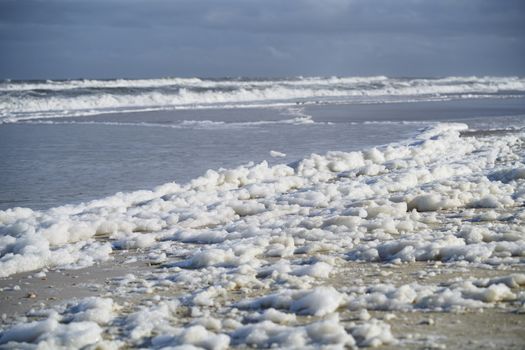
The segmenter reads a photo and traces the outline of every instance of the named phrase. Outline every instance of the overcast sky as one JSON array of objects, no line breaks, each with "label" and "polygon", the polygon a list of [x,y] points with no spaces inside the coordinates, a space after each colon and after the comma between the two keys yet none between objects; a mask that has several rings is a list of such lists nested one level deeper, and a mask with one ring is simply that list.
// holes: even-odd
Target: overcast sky
[{"label": "overcast sky", "polygon": [[180,76],[185,77],[330,75],[349,76],[380,75],[405,76],[484,75],[525,75],[525,0],[228,0],[0,0],[0,77],[13,79],[147,77]]}]

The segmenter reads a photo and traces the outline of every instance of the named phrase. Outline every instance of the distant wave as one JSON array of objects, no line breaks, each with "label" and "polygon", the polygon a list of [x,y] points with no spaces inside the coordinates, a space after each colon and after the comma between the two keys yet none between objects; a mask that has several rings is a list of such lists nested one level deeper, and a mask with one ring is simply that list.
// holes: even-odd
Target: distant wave
[{"label": "distant wave", "polygon": [[162,110],[169,109],[261,107],[319,103],[366,103],[407,102],[450,99],[524,97],[525,93],[525,78],[515,77],[453,77],[426,79],[422,78],[389,78],[382,76],[373,77],[301,77],[282,79],[220,79],[174,78],[131,80],[122,79],[112,80],[8,81],[0,82],[0,122],[15,122],[29,119],[80,116],[109,113]]},{"label": "distant wave", "polygon": [[372,77],[305,77],[274,79],[245,79],[239,78],[217,79],[181,78],[141,79],[90,80],[89,79],[77,80],[56,80],[34,81],[13,81],[11,80],[0,83],[0,91],[54,90],[65,90],[85,88],[95,89],[108,88],[148,88],[175,87],[206,88],[206,89],[231,87],[236,88],[267,87],[271,87],[277,84],[296,86],[305,86],[309,85],[318,86],[323,85],[368,83],[379,82],[389,80],[384,76],[376,76]]},{"label": "distant wave", "polygon": [[58,125],[95,125],[118,126],[145,127],[167,128],[178,129],[218,129],[241,128],[283,124],[292,125],[330,125],[333,123],[327,122],[318,122],[313,120],[311,116],[305,115],[288,119],[274,120],[247,121],[245,122],[232,122],[205,120],[185,120],[178,122],[166,124],[162,123],[134,122],[122,122],[100,121],[74,121],[70,120],[66,121],[57,120],[32,120],[24,121],[24,123],[29,124]]},{"label": "distant wave", "polygon": [[[332,122],[320,122],[314,120],[309,116],[278,120],[263,120],[248,122],[234,122],[203,120],[185,120],[178,122],[168,124],[164,123],[136,122],[89,121],[61,120],[33,120],[21,121],[21,123],[26,124],[53,125],[95,125],[114,126],[137,127],[146,127],[176,129],[220,129],[243,128],[277,125],[294,125],[298,126],[305,125],[310,125],[325,126],[336,125]],[[416,125],[427,126],[436,124],[439,122],[423,121],[417,121],[400,120],[396,121],[355,121],[336,124],[361,125]]]}]

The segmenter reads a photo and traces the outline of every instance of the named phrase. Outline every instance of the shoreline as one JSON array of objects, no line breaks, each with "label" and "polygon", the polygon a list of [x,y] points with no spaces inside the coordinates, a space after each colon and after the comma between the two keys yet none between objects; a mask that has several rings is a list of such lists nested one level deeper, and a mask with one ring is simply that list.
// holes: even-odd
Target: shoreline
[{"label": "shoreline", "polygon": [[[48,271],[45,280],[37,277],[27,278],[33,273],[25,273],[1,279],[2,301],[2,322],[4,327],[14,324],[21,319],[29,322],[42,319],[37,309],[61,309],[64,303],[73,303],[91,297],[111,298],[116,305],[120,305],[119,315],[129,315],[140,305],[144,305],[192,294],[184,287],[172,287],[143,293],[128,287],[123,290],[121,282],[129,273],[133,273],[138,281],[147,281],[152,275],[161,274],[163,269],[141,262],[126,264],[114,264],[126,256],[134,256],[133,252],[127,252],[112,262],[77,270]],[[406,349],[434,348],[477,349],[481,347],[513,349],[521,349],[525,341],[522,331],[525,326],[525,308],[513,302],[500,302],[491,307],[480,310],[439,311],[429,310],[378,310],[368,309],[363,317],[363,309],[354,309],[343,306],[337,309],[341,325],[349,329],[370,319],[382,320],[390,325],[392,334],[396,341],[393,345],[383,344],[380,349],[396,349],[400,346]],[[525,274],[525,267],[520,265],[502,270],[487,268],[458,266],[454,263],[438,265],[434,262],[420,262],[397,265],[346,261],[339,271],[321,284],[343,291],[358,280],[364,286],[376,283],[392,283],[399,286],[414,282],[425,284],[445,284],[458,279],[485,279],[518,273]],[[221,300],[221,304],[230,304],[260,295],[268,294],[269,290],[246,294],[242,289],[237,293],[233,292]],[[190,308],[178,310],[178,324],[190,323],[195,319]],[[203,312],[213,318],[221,318],[222,313],[213,307],[205,307]],[[306,319],[298,318],[298,325],[322,318]],[[22,288],[17,291],[7,290],[15,284]],[[34,293],[34,297],[28,297],[28,293]]]},{"label": "shoreline", "polygon": [[[49,241],[66,240],[59,249],[71,259],[98,264],[84,269],[22,273],[1,279],[3,316],[0,346],[16,348],[18,342],[44,342],[51,345],[78,347],[93,345],[104,347],[135,346],[158,348],[188,344],[208,349],[276,345],[281,347],[326,345],[358,347],[379,346],[386,348],[476,348],[482,346],[520,349],[525,341],[520,331],[525,325],[525,267],[523,263],[523,221],[525,217],[521,196],[525,176],[520,165],[524,150],[521,133],[486,133],[460,136],[467,126],[457,124],[439,124],[425,130],[407,144],[400,143],[353,152],[331,152],[323,156],[314,155],[290,166],[261,164],[209,173],[185,186],[164,185],[151,192],[145,191],[106,198],[81,207],[66,207],[42,214],[29,211],[12,212],[11,230],[35,226]],[[43,255],[60,259],[60,255],[35,245]],[[65,227],[67,235],[57,235],[47,227]],[[35,244],[41,243],[29,229],[25,236]]]}]

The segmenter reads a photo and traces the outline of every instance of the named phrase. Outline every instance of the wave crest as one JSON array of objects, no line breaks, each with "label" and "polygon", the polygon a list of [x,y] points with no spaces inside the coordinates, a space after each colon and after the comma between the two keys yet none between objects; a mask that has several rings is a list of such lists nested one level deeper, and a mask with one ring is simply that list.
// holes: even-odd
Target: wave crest
[{"label": "wave crest", "polygon": [[525,79],[517,77],[452,77],[428,79],[394,78],[378,77],[303,77],[284,79],[220,79],[176,78],[129,80],[120,79],[114,80],[22,81],[5,81],[0,84],[0,122],[11,122],[39,118],[82,116],[106,113],[129,112],[149,110],[254,107],[316,103],[370,103],[436,100],[462,98],[525,96]]}]

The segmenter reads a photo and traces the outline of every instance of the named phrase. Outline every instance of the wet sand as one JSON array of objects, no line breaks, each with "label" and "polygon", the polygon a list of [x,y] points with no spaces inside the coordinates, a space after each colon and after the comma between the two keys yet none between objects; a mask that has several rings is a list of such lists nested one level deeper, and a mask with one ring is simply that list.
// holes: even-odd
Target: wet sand
[{"label": "wet sand", "polygon": [[[116,254],[113,261],[83,269],[75,270],[49,271],[44,278],[34,277],[35,273],[24,273],[0,279],[2,320],[4,326],[21,320],[27,316],[27,321],[40,319],[36,316],[31,316],[35,310],[57,306],[67,300],[92,296],[111,297],[119,305],[125,306],[119,313],[127,314],[138,306],[151,303],[157,294],[164,299],[190,295],[193,291],[181,285],[164,289],[160,288],[149,291],[130,290],[122,287],[119,283],[126,274],[132,273],[141,281],[170,270],[159,266],[153,266],[140,261],[125,263],[138,252],[129,251]],[[383,320],[391,326],[393,335],[400,341],[394,345],[383,345],[381,349],[491,349],[522,349],[525,345],[525,310],[519,302],[499,302],[488,308],[458,312],[439,312],[422,310],[412,311],[369,311],[371,317]],[[359,285],[368,286],[381,283],[400,285],[416,282],[420,284],[446,285],[452,281],[473,278],[479,279],[496,277],[513,273],[525,273],[524,266],[506,267],[502,270],[495,268],[465,266],[432,262],[420,262],[399,264],[361,263],[337,259],[338,273],[322,284],[342,290]],[[220,305],[230,305],[243,300],[269,294],[271,290],[241,289],[220,298]],[[344,307],[338,309],[342,326],[350,327],[359,322],[359,311]],[[192,321],[191,309],[182,307],[177,322],[182,325]],[[210,317],[223,318],[220,308],[209,307]],[[317,317],[298,317],[298,324],[314,321]]]}]

